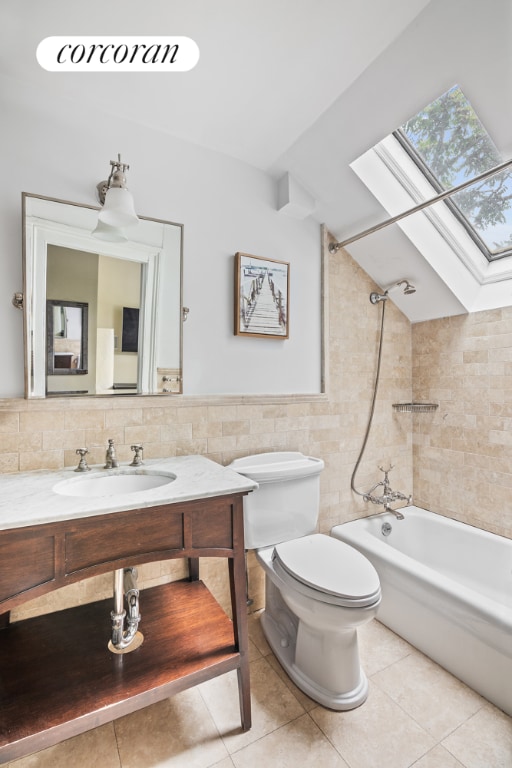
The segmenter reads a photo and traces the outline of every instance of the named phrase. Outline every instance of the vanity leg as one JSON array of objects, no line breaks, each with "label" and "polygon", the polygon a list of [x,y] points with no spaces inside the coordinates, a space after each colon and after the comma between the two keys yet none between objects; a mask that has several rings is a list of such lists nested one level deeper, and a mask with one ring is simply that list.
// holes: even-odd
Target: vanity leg
[{"label": "vanity leg", "polygon": [[242,503],[241,498],[238,502],[238,507],[235,511],[233,523],[233,531],[235,543],[234,550],[234,557],[229,560],[229,573],[235,642],[240,654],[240,666],[237,670],[242,730],[246,731],[250,729],[252,724],[251,715],[249,648],[246,596],[246,580],[245,551],[243,541],[243,518]]},{"label": "vanity leg", "polygon": [[199,558],[188,558],[189,581],[195,581],[199,580]]},{"label": "vanity leg", "polygon": [[7,612],[0,614],[0,629],[3,629],[9,626],[10,622],[10,611],[7,611]]},{"label": "vanity leg", "polygon": [[242,730],[246,731],[250,730],[252,724],[251,713],[250,680],[249,665],[247,660],[247,663],[243,663],[237,670],[240,708]]}]

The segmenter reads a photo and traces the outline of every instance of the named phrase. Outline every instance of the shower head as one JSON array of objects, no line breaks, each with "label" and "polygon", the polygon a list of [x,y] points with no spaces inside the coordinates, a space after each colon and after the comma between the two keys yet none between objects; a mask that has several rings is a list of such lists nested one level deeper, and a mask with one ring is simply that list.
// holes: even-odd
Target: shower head
[{"label": "shower head", "polygon": [[404,285],[403,292],[406,296],[407,295],[417,292],[415,286],[410,283],[407,279],[403,279],[397,283],[396,286],[398,287]]},{"label": "shower head", "polygon": [[390,293],[403,286],[402,290],[404,295],[409,295],[416,292],[416,287],[408,280],[403,278],[389,286],[382,295],[374,291],[370,295],[370,300],[372,304],[376,304],[389,298]]}]

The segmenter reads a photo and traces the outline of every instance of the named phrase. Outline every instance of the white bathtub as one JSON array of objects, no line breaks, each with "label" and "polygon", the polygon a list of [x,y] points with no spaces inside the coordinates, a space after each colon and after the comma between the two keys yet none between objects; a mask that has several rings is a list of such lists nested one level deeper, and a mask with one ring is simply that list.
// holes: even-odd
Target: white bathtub
[{"label": "white bathtub", "polygon": [[[379,620],[508,714],[512,716],[512,540],[460,523],[449,518],[411,506],[402,510],[405,520],[398,520],[390,513],[384,513],[346,523],[332,528],[332,535],[350,544],[368,557],[375,567],[381,580],[382,602],[377,616]],[[381,530],[384,523],[391,525],[391,531],[386,537]]]}]

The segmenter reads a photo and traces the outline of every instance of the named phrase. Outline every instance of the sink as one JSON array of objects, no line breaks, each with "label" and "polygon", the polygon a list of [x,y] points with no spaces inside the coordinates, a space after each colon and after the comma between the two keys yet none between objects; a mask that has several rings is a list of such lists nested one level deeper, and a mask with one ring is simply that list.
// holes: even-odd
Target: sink
[{"label": "sink", "polygon": [[101,497],[142,492],[172,483],[176,479],[176,475],[168,473],[145,471],[140,470],[133,472],[127,470],[110,474],[95,474],[91,476],[75,478],[62,481],[53,486],[53,491],[61,495],[79,497]]}]

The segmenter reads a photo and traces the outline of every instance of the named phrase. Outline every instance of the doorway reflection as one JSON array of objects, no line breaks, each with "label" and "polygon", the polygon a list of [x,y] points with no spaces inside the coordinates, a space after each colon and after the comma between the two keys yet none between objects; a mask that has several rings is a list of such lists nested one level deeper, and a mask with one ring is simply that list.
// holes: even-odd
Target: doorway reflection
[{"label": "doorway reflection", "polygon": [[[47,255],[46,293],[48,305],[52,305],[52,316],[48,315],[48,356],[46,390],[48,394],[117,394],[138,392],[138,346],[123,347],[122,341],[126,333],[125,310],[127,306],[136,311],[138,317],[141,301],[142,265],[138,262],[48,244]],[[81,341],[66,339],[67,329],[82,323]],[[69,374],[80,374],[80,379],[70,379]],[[80,318],[71,310],[83,312]],[[133,338],[134,330],[133,325],[130,331]]]}]

